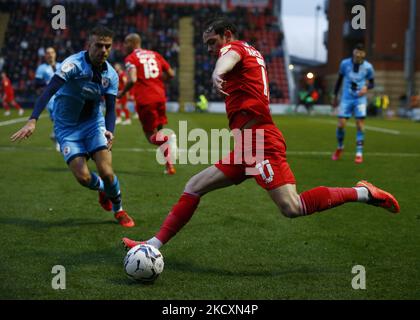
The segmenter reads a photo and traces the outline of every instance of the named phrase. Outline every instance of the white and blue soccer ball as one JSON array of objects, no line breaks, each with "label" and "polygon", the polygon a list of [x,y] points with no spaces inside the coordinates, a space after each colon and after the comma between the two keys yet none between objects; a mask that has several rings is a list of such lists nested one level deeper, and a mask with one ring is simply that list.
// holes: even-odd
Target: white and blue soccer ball
[{"label": "white and blue soccer ball", "polygon": [[156,280],[162,272],[164,268],[164,262],[163,257],[161,253],[158,249],[153,246],[146,244],[139,244],[128,251],[124,259],[124,269],[128,277],[136,281],[143,282],[152,282]]}]

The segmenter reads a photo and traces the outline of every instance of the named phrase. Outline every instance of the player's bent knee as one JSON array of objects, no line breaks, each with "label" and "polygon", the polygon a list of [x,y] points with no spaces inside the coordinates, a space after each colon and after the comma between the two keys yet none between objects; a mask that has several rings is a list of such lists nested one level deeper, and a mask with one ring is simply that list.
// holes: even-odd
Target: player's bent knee
[{"label": "player's bent knee", "polygon": [[83,186],[89,186],[91,180],[91,176],[87,174],[76,174],[76,178],[79,183]]},{"label": "player's bent knee", "polygon": [[208,192],[209,184],[211,184],[211,178],[206,177],[206,175],[201,172],[190,178],[185,187],[184,192],[195,194],[202,196]]},{"label": "player's bent knee", "polygon": [[100,171],[100,176],[102,180],[106,183],[112,184],[110,183],[112,183],[114,178],[114,174],[113,174],[112,170],[107,170],[109,171],[101,172]]},{"label": "player's bent knee", "polygon": [[280,211],[283,215],[284,216],[291,219],[296,218],[300,216],[300,213],[297,211],[290,208],[286,208],[288,209],[280,209]]},{"label": "player's bent knee", "polygon": [[97,167],[99,176],[100,176],[103,181],[107,181],[112,182],[114,174],[112,167],[109,165],[105,165],[103,166],[99,166]]},{"label": "player's bent knee", "polygon": [[188,181],[185,187],[184,191],[188,193],[199,194],[200,194],[200,182],[196,175],[195,175]]},{"label": "player's bent knee", "polygon": [[301,216],[301,211],[298,205],[295,204],[290,202],[286,202],[279,205],[279,209],[282,215],[288,218],[292,218],[291,219]]}]

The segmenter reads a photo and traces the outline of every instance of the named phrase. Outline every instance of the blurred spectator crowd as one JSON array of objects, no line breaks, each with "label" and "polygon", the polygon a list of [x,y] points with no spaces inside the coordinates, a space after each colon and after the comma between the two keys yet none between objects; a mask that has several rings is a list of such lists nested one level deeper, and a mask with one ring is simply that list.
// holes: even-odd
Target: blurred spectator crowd
[{"label": "blurred spectator crowd", "polygon": [[[157,51],[165,57],[178,74],[179,35],[178,23],[181,16],[194,16],[196,61],[195,78],[195,87],[196,97],[203,93],[211,101],[220,101],[221,99],[213,90],[211,84],[211,74],[214,64],[214,59],[208,56],[201,37],[205,21],[214,16],[223,14],[219,6],[200,6],[199,10],[195,6],[173,5],[158,3],[138,3],[134,0],[97,0],[73,2],[45,0],[41,1],[18,1],[0,0],[0,11],[8,12],[10,16],[3,47],[0,53],[0,69],[5,70],[13,84],[20,102],[25,105],[33,104],[36,98],[34,82],[35,71],[38,65],[44,62],[45,49],[51,45],[57,52],[57,61],[61,61],[68,56],[86,48],[86,41],[89,30],[98,23],[106,25],[115,32],[114,44],[109,62],[123,62],[125,55],[123,48],[123,40],[128,33],[137,32],[142,36],[142,47]],[[283,34],[277,23],[277,18],[271,14],[270,10],[254,10],[243,8],[236,8],[226,15],[233,19],[239,29],[241,39],[246,40],[262,52],[266,59],[269,77],[272,102],[286,102],[288,98],[287,82],[283,56]],[[50,8],[57,3],[64,5],[66,10],[66,30],[53,30],[51,26],[53,15]],[[177,101],[179,96],[178,79],[174,78],[167,87],[167,96],[169,101]]]}]

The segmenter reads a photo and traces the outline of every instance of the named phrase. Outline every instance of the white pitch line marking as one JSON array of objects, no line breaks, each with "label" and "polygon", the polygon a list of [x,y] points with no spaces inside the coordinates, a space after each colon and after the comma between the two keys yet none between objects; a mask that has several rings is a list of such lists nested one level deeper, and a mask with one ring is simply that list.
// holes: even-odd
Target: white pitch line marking
[{"label": "white pitch line marking", "polygon": [[[365,129],[371,131],[386,133],[394,135],[399,135],[402,133],[401,132],[397,130],[389,129],[378,127],[373,126],[365,125]],[[332,120],[312,119],[310,120],[313,121],[331,124],[337,125],[337,121]],[[356,127],[356,124],[347,122],[347,124],[346,125],[350,127]]]},{"label": "white pitch line marking", "polygon": [[[33,152],[42,152],[56,150],[52,147],[32,147],[28,145],[27,147],[7,146],[0,146],[0,152],[22,152],[26,151]],[[409,153],[397,152],[393,153],[375,152],[365,152],[364,155],[366,156],[381,157],[408,157],[406,158],[415,157],[420,157],[420,153]],[[291,150],[287,151],[287,155],[302,155],[325,156],[329,156],[333,153],[330,151],[295,151]],[[155,153],[158,149],[148,148],[113,148],[113,152],[126,152],[143,153],[141,152]],[[201,150],[201,152],[209,153],[212,152],[219,152],[220,156],[221,155],[228,151],[222,150]],[[184,153],[189,151],[185,149],[179,149],[179,152]]]},{"label": "white pitch line marking", "polygon": [[[1,121],[0,123],[0,127],[3,126],[5,126],[28,121],[28,117],[22,117],[18,118],[5,121]],[[47,117],[47,115],[42,115],[38,118],[43,118]]]}]

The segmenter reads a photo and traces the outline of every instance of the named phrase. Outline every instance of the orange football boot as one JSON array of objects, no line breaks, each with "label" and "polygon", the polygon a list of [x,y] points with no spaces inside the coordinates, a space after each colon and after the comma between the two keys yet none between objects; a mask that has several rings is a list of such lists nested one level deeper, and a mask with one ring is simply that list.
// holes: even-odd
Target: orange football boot
[{"label": "orange football boot", "polygon": [[132,240],[128,238],[125,237],[121,240],[124,246],[127,251],[136,246],[140,244],[146,244],[146,241],[138,241]]},{"label": "orange football boot", "polygon": [[175,169],[174,165],[168,162],[167,161],[166,166],[164,173],[170,175],[174,175],[176,173],[176,169]]},{"label": "orange football boot", "polygon": [[114,216],[117,220],[121,226],[129,228],[135,226],[135,223],[133,219],[123,210],[120,211],[114,214]]},{"label": "orange football boot", "polygon": [[340,159],[342,155],[344,149],[343,148],[339,149],[341,148],[337,148],[335,152],[333,153],[332,158],[333,161],[336,161]]},{"label": "orange football boot", "polygon": [[363,163],[363,156],[361,155],[356,155],[355,160],[354,160],[356,164],[360,164]]},{"label": "orange football boot", "polygon": [[366,203],[375,206],[381,207],[393,213],[400,213],[400,207],[398,202],[394,196],[389,193],[385,191],[380,189],[372,184],[366,181],[359,181],[356,185],[356,187],[364,187],[368,189],[371,199]]}]

